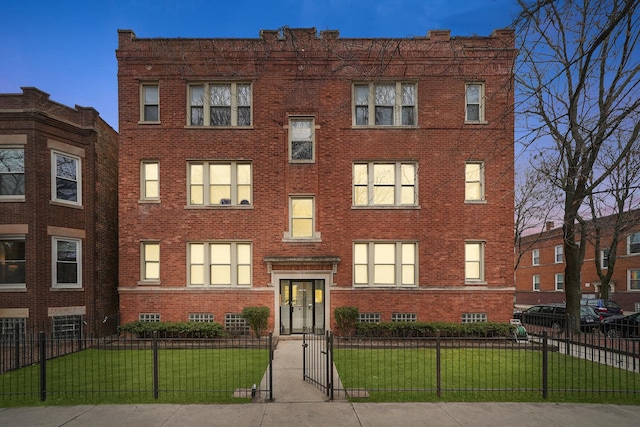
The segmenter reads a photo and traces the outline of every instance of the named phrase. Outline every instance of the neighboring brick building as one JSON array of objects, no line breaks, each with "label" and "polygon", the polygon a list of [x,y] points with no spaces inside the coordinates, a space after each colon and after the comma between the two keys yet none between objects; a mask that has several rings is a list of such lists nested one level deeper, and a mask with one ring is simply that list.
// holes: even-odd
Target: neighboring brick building
[{"label": "neighboring brick building", "polygon": [[[527,306],[540,303],[565,302],[564,283],[565,264],[562,228],[554,228],[551,221],[543,232],[523,237],[520,246],[522,255],[516,271],[516,305]],[[609,298],[619,303],[625,312],[640,311],[640,223],[637,219],[640,211],[631,211],[629,217],[628,229],[618,245],[616,261],[610,283],[610,291]],[[600,298],[600,283],[595,264],[595,249],[591,235],[588,239],[581,274],[581,290],[584,298]],[[605,217],[600,220],[604,225],[601,247],[608,248],[611,242],[611,227],[606,225],[610,217]],[[608,249],[602,249],[600,255],[603,268],[608,265]]]},{"label": "neighboring brick building", "polygon": [[119,287],[121,320],[216,321],[232,328],[243,322],[238,316],[244,307],[260,305],[271,307],[270,329],[283,334],[334,328],[333,311],[338,306],[358,306],[362,320],[475,321],[509,321],[513,307],[513,169],[514,156],[513,95],[514,33],[498,29],[489,37],[450,37],[449,31],[431,31],[426,37],[353,39],[339,37],[338,30],[288,29],[261,31],[259,39],[143,39],[128,30],[119,31],[118,59],[120,144],[120,274]]},{"label": "neighboring brick building", "polygon": [[22,88],[22,94],[0,94],[0,330],[3,339],[13,335],[14,327],[52,331],[57,336],[75,336],[83,327],[86,332],[101,335],[114,332],[118,322],[117,279],[117,156],[117,133],[102,120],[95,109],[77,106],[72,108],[51,101],[48,94],[34,88]]}]

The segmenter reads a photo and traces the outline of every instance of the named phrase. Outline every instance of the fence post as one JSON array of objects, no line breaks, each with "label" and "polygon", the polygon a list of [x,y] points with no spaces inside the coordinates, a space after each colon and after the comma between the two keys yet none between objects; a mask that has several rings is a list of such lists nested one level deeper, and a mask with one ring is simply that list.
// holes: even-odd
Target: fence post
[{"label": "fence post", "polygon": [[441,349],[440,332],[439,329],[436,333],[436,365],[437,387],[437,397],[440,398],[441,396]]},{"label": "fence post", "polygon": [[[15,362],[13,368],[18,370],[21,366],[20,365],[20,330],[18,322],[17,322],[15,323],[14,324],[14,338],[15,342],[14,351]],[[26,336],[25,334],[25,338],[26,340]]]},{"label": "fence post", "polygon": [[46,353],[45,332],[40,331],[38,335],[38,342],[40,365],[40,401],[44,402],[46,399],[47,390],[46,389],[47,384],[46,381]]},{"label": "fence post", "polygon": [[542,396],[545,401],[548,397],[548,342],[547,331],[543,332],[542,350],[543,354],[542,355]]},{"label": "fence post", "polygon": [[334,398],[334,394],[333,379],[334,381],[333,372],[333,336],[329,330],[327,330],[326,333],[327,362],[327,394],[332,402]]},{"label": "fence post", "polygon": [[303,350],[303,359],[302,363],[303,371],[303,381],[307,380],[306,379],[306,350],[308,345],[307,340],[306,332],[303,332],[303,346],[302,344]]},{"label": "fence post", "polygon": [[272,401],[273,399],[273,344],[272,337],[274,332],[270,332],[269,337],[269,400]]},{"label": "fence post", "polygon": [[158,354],[158,348],[157,335],[157,331],[153,332],[152,342],[153,364],[153,398],[157,400],[159,397],[159,377]]}]

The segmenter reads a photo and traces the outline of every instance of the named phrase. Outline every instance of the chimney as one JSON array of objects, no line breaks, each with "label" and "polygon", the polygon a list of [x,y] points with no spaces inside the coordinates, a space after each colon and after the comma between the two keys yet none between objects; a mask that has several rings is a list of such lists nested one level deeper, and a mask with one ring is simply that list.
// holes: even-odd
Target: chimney
[{"label": "chimney", "polygon": [[548,231],[554,228],[554,222],[552,221],[547,221],[545,225],[546,231]]}]

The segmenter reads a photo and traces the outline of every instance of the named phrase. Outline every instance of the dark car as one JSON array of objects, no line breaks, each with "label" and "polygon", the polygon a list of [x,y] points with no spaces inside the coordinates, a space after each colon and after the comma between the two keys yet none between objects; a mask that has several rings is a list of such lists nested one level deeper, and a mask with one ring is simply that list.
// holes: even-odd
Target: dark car
[{"label": "dark car", "polygon": [[617,315],[624,315],[623,311],[620,305],[616,302],[612,300],[596,299],[581,299],[581,305],[590,307],[600,314],[604,317],[607,317]]},{"label": "dark car", "polygon": [[640,337],[640,313],[635,313],[624,316],[611,316],[604,319],[601,324],[602,333],[609,337]]},{"label": "dark car", "polygon": [[[522,324],[528,324],[552,328],[559,331],[564,330],[567,322],[566,308],[565,304],[539,304],[528,308],[521,313],[520,318]],[[590,307],[586,306],[580,306],[581,324],[582,331],[592,331],[599,328],[602,317]]]}]

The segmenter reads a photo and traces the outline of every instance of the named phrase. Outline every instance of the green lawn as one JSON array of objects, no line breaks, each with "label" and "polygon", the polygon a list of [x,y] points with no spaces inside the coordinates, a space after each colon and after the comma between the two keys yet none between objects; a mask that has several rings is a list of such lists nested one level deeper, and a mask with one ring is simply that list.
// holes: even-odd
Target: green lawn
[{"label": "green lawn", "polygon": [[[365,399],[351,399],[373,402],[404,401],[545,401],[542,397],[542,352],[501,349],[446,349],[441,352],[441,397],[437,397],[436,350],[432,349],[334,349],[334,362],[344,389],[365,389],[370,395]],[[640,374],[563,355],[550,351],[548,365],[548,402],[584,402],[640,404]]]},{"label": "green lawn", "polygon": [[268,349],[205,349],[159,350],[159,399],[153,399],[153,355],[151,350],[111,350],[90,349],[47,361],[47,397],[45,402],[40,402],[39,387],[39,364],[0,375],[0,406],[104,404],[121,403],[239,403],[249,402],[250,398],[233,398],[233,390],[240,388],[250,388],[254,384],[260,384],[268,365]]}]

